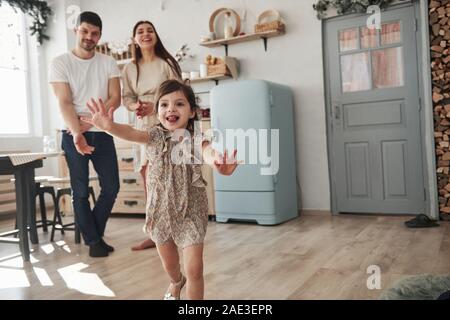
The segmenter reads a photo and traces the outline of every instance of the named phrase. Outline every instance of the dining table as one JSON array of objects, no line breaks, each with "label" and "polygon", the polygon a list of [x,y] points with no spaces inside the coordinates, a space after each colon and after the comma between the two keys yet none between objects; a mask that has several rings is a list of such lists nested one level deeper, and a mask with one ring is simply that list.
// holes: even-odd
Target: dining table
[{"label": "dining table", "polygon": [[39,243],[36,225],[36,215],[35,200],[36,194],[35,169],[43,167],[43,160],[50,157],[55,157],[64,153],[61,152],[38,152],[36,153],[22,153],[0,154],[0,175],[14,175],[16,199],[16,213],[17,229],[6,232],[0,233],[0,243],[9,243],[18,244],[20,249],[21,255],[24,261],[30,261],[30,248],[28,238],[28,229],[30,232],[30,240],[33,245]]}]

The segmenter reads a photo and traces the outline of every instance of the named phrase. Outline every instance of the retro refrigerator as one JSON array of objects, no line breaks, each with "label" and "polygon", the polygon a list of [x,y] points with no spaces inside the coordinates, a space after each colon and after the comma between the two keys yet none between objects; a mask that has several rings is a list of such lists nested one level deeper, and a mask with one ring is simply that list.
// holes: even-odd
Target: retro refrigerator
[{"label": "retro refrigerator", "polygon": [[222,84],[212,89],[211,93],[211,121],[214,132],[213,148],[222,152],[226,147],[230,153],[233,148],[237,149],[237,159],[244,161],[231,176],[224,176],[214,171],[214,185],[216,221],[220,222],[241,221],[252,221],[262,225],[275,225],[294,218],[298,216],[297,182],[294,133],[293,95],[290,87],[261,80],[248,80]]}]

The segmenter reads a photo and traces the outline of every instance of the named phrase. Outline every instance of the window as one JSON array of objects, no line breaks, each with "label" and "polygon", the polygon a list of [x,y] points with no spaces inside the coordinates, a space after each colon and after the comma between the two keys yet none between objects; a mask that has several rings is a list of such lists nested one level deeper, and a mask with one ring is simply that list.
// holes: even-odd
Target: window
[{"label": "window", "polygon": [[0,44],[1,42],[0,59],[0,134],[4,135],[15,134],[30,134],[28,101],[29,93],[29,80],[27,66],[27,51],[25,17],[18,9],[17,14],[7,3],[3,3],[0,7]]},{"label": "window", "polygon": [[379,89],[394,88],[404,86],[404,69],[401,22],[397,21],[383,24],[381,30],[369,29],[365,26],[341,30],[339,34],[340,64],[341,69],[342,91],[344,93]]}]

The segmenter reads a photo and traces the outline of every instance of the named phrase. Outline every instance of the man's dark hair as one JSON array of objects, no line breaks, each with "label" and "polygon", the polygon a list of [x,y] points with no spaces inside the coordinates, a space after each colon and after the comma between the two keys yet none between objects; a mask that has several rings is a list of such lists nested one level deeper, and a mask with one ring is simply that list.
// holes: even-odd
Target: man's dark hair
[{"label": "man's dark hair", "polygon": [[77,27],[81,25],[81,23],[85,22],[98,27],[100,28],[100,31],[102,31],[102,21],[99,15],[93,12],[87,11],[81,13],[80,14],[77,19],[77,23],[76,25]]}]

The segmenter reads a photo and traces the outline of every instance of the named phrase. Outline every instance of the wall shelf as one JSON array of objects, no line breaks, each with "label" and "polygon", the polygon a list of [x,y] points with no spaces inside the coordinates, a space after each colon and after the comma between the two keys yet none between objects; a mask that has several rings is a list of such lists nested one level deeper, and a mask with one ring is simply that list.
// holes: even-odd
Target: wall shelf
[{"label": "wall shelf", "polygon": [[227,57],[228,55],[228,45],[239,43],[263,39],[265,51],[267,51],[267,39],[269,38],[281,36],[285,34],[285,30],[273,30],[275,31],[270,31],[258,33],[244,35],[226,39],[221,39],[204,42],[202,42],[198,45],[211,48],[214,47],[225,46],[225,51]]},{"label": "wall shelf", "polygon": [[199,78],[191,80],[190,81],[191,84],[205,82],[209,81],[213,81],[218,85],[220,80],[230,79],[233,77],[230,75],[213,75],[215,76],[210,76],[202,78]]},{"label": "wall shelf", "polygon": [[116,60],[118,66],[121,71],[125,66],[127,64],[133,61],[133,59],[124,59],[122,60]]},{"label": "wall shelf", "polygon": [[[220,74],[216,74],[201,78],[193,79],[189,82],[192,84],[208,81],[213,81],[218,85],[220,80],[231,79],[229,78],[237,79],[238,77],[238,61],[236,58],[230,57],[225,57],[223,59],[226,66],[227,72],[221,71],[225,73]],[[208,68],[209,70],[209,65]]]}]

